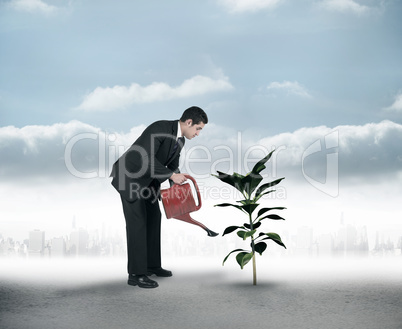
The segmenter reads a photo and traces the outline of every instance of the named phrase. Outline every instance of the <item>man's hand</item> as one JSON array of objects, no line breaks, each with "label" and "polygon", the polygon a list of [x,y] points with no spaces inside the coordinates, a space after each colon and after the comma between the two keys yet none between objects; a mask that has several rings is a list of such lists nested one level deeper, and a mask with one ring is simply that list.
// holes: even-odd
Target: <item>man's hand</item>
[{"label": "man's hand", "polygon": [[179,184],[179,185],[185,182],[187,179],[184,174],[177,173],[179,174],[173,173],[171,177],[170,178],[175,184]]}]

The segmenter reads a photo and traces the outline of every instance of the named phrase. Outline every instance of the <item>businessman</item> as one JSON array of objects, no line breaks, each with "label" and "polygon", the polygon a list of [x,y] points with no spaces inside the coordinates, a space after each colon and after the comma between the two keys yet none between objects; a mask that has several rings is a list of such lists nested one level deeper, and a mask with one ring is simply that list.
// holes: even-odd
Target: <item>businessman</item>
[{"label": "businessman", "polygon": [[166,120],[157,121],[148,126],[141,135],[123,155],[114,163],[111,174],[112,184],[120,194],[126,223],[128,267],[128,284],[145,288],[158,288],[158,283],[148,277],[152,275],[163,277],[172,276],[172,272],[161,267],[161,215],[159,204],[161,183],[168,179],[175,184],[181,184],[186,181],[185,176],[179,172],[179,157],[186,139],[190,140],[199,135],[208,120],[206,113],[199,107],[194,106],[185,110],[179,120],[170,121]]}]

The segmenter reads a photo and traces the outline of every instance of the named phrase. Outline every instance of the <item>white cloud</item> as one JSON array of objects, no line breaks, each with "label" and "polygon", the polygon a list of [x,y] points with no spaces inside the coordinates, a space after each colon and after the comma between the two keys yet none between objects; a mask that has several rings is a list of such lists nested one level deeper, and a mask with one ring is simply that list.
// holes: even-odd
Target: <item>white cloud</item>
[{"label": "white cloud", "polygon": [[57,7],[50,5],[49,5],[44,2],[40,0],[12,0],[9,4],[10,6],[16,10],[20,11],[31,12],[37,12],[45,14],[51,14],[56,12],[57,11]]},{"label": "white cloud", "polygon": [[129,87],[117,85],[113,87],[98,87],[92,92],[84,97],[83,102],[75,109],[87,111],[110,111],[123,108],[135,103],[148,103],[166,100],[191,97],[205,94],[213,92],[228,91],[234,89],[226,76],[218,79],[214,79],[204,76],[198,75],[184,81],[180,86],[172,87],[165,83],[161,82],[156,82],[144,87],[136,83],[131,84]]},{"label": "white cloud", "polygon": [[220,0],[219,2],[231,13],[254,12],[259,10],[268,9],[272,9],[276,7],[279,3],[284,0]]},{"label": "white cloud", "polygon": [[383,109],[387,111],[402,112],[402,92],[395,97],[395,100],[394,103],[390,106]]},{"label": "white cloud", "polygon": [[306,98],[311,98],[311,96],[305,88],[297,82],[284,81],[282,82],[273,82],[269,84],[266,88],[267,89],[269,93],[284,92],[288,95],[294,95]]},{"label": "white cloud", "polygon": [[[200,175],[208,176],[217,170],[234,171],[243,166],[244,155],[253,149],[252,158],[257,158],[264,155],[264,150],[271,150],[274,146],[277,150],[278,175],[291,176],[301,180],[303,155],[310,146],[319,141],[322,148],[306,160],[305,165],[310,174],[319,176],[326,173],[326,156],[334,151],[339,152],[339,175],[341,179],[353,179],[363,182],[374,182],[385,177],[391,177],[395,180],[402,178],[401,172],[402,164],[402,125],[388,121],[360,126],[340,126],[332,128],[324,126],[304,128],[291,132],[266,137],[258,140],[252,137],[240,136],[233,128],[218,126],[212,123],[199,138],[187,144],[182,159],[191,159],[184,164],[184,171],[191,170]],[[143,124],[124,134],[108,133],[90,125],[76,121],[48,126],[4,127],[0,128],[0,181],[17,183],[21,179],[25,184],[29,179],[60,183],[66,179],[76,179],[72,172],[92,173],[88,175],[83,174],[81,178],[100,177],[108,177],[111,166],[118,157],[132,144],[145,128]],[[338,132],[339,140],[329,140],[328,136],[334,131]],[[73,171],[67,167],[68,160],[65,156],[70,157]],[[197,153],[202,160],[197,162]],[[241,168],[238,172],[246,173]],[[228,160],[231,155],[233,163]],[[209,157],[211,161],[206,161]]]},{"label": "white cloud", "polygon": [[[338,151],[339,159],[339,179],[352,180],[368,183],[374,183],[390,175],[399,180],[402,173],[402,151],[400,147],[402,140],[402,125],[389,121],[383,121],[379,123],[371,123],[360,126],[346,125],[332,128],[324,126],[306,128],[302,128],[291,133],[284,133],[262,139],[257,144],[264,145],[268,148],[274,146],[278,149],[283,149],[279,154],[279,164],[291,172],[295,170],[300,172],[304,154],[314,143],[319,142],[319,151],[311,155],[309,160],[305,159],[310,171],[320,175],[325,174],[327,155]],[[332,133],[337,132],[338,140],[334,140]]]},{"label": "white cloud", "polygon": [[[50,182],[56,179],[60,183],[67,177],[72,177],[67,169],[66,150],[70,145],[71,151],[67,156],[73,163],[76,169],[85,172],[89,172],[98,167],[100,156],[104,156],[105,150],[109,142],[105,132],[100,131],[100,129],[78,121],[72,121],[67,123],[60,123],[49,126],[32,125],[19,128],[12,126],[4,127],[0,128],[0,176],[2,181],[35,180]],[[133,130],[126,137],[138,137],[139,133]],[[74,144],[70,143],[74,140]]]},{"label": "white cloud", "polygon": [[368,13],[373,9],[367,6],[363,5],[362,5],[353,0],[325,0],[318,4],[323,8],[331,11],[346,12],[351,12],[359,15]]}]

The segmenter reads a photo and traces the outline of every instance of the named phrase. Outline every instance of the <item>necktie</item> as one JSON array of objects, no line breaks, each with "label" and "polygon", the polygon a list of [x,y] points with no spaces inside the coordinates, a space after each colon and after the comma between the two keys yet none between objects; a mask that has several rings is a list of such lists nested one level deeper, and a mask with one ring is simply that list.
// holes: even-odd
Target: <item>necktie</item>
[{"label": "necktie", "polygon": [[174,155],[179,145],[179,142],[182,147],[184,144],[184,137],[179,137],[174,146],[170,155],[170,158]]}]

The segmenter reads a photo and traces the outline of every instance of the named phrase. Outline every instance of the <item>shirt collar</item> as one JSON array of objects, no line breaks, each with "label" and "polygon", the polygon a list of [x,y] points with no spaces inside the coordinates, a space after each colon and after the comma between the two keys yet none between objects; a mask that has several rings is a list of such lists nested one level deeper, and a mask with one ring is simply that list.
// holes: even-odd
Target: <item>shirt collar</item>
[{"label": "shirt collar", "polygon": [[180,123],[180,119],[178,122],[178,130],[176,138],[176,142],[180,136],[181,138],[182,136],[181,128]]}]

